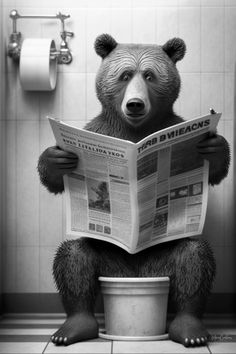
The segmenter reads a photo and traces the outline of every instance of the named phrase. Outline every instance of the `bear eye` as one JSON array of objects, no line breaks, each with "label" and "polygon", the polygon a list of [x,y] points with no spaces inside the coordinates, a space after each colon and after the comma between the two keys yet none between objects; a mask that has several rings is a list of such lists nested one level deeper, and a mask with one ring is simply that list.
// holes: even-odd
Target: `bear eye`
[{"label": "bear eye", "polygon": [[131,77],[131,73],[127,72],[124,72],[121,76],[121,80],[124,81],[128,81]]},{"label": "bear eye", "polygon": [[149,81],[153,81],[154,80],[154,76],[153,73],[150,72],[146,72],[145,75],[144,74],[146,80]]}]

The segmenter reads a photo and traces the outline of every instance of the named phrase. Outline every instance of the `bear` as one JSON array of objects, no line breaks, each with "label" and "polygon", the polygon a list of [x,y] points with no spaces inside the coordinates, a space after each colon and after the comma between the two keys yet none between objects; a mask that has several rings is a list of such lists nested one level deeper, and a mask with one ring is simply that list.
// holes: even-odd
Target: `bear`
[{"label": "bear", "polygon": [[[186,346],[205,346],[210,335],[202,322],[202,317],[208,296],[211,290],[216,271],[214,255],[207,241],[199,236],[172,241],[148,248],[135,254],[130,254],[119,247],[105,241],[88,238],[79,238],[75,240],[65,240],[57,249],[53,265],[53,274],[67,317],[64,323],[50,338],[55,345],[68,345],[75,342],[94,338],[98,336],[98,324],[94,315],[95,300],[99,291],[98,276],[125,277],[143,277],[168,276],[170,280],[169,304],[174,307],[175,315],[168,328],[170,339]],[[101,64],[96,77],[96,92],[102,106],[101,113],[85,125],[86,130],[136,142],[154,132],[184,121],[184,119],[173,112],[173,105],[180,92],[180,76],[175,64],[184,57],[186,50],[185,42],[179,38],[170,39],[163,45],[151,44],[130,44],[118,43],[110,34],[102,34],[95,39],[95,51],[101,58]],[[61,150],[57,145],[46,149],[39,157],[38,168],[41,183],[52,193],[56,194],[64,192],[63,176],[74,171],[79,162],[75,154]],[[198,143],[196,148],[201,158],[209,160],[209,184],[213,186],[219,184],[227,175],[230,162],[230,149],[227,140],[215,132],[208,135],[205,139]]]}]

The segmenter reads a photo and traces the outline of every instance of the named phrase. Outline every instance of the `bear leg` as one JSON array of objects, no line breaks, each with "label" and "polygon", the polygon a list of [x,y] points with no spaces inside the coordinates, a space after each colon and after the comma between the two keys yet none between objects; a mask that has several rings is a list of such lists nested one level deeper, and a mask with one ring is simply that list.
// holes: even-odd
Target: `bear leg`
[{"label": "bear leg", "polygon": [[208,336],[208,333],[201,320],[207,299],[210,292],[215,274],[215,261],[211,250],[207,242],[201,239],[182,239],[153,247],[140,253],[139,259],[140,267],[139,276],[170,276],[170,285],[169,302],[175,305],[177,312],[176,316],[170,325],[169,330],[170,338],[174,341],[181,343],[186,346],[191,346],[206,345]]},{"label": "bear leg", "polygon": [[51,338],[53,343],[59,345],[68,345],[83,340],[94,338],[98,337],[98,325],[93,313],[95,300],[98,288],[98,279],[99,260],[96,252],[87,240],[83,239],[64,241],[58,249],[54,260],[53,269],[53,273],[56,284],[63,302],[64,308],[67,314],[67,319],[59,329]]},{"label": "bear leg", "polygon": [[129,261],[129,255],[118,247],[106,242],[85,238],[76,239],[63,242],[59,248],[54,259],[53,272],[56,284],[62,299],[63,304],[67,315],[67,319],[61,327],[51,338],[53,343],[60,345],[68,345],[80,341],[98,337],[98,325],[94,315],[94,306],[99,288],[98,276],[113,276],[118,277],[135,276],[135,271]]},{"label": "bear leg", "polygon": [[170,339],[183,344],[185,346],[197,346],[206,345],[209,338],[209,334],[202,322],[201,318],[205,309],[206,302],[211,289],[215,273],[216,266],[213,254],[208,244],[205,240],[195,240],[191,239],[182,242],[175,248],[174,255],[176,267],[176,271],[171,293],[177,308],[177,312],[176,316],[170,325],[169,330]]}]

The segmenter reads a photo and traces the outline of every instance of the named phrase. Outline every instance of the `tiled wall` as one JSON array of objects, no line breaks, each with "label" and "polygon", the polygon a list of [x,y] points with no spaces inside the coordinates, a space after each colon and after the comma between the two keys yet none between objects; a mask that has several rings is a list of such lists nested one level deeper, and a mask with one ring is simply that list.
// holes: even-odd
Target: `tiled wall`
[{"label": "tiled wall", "polygon": [[[0,166],[4,167],[4,160],[5,156],[4,149],[5,123],[4,121],[3,98],[3,86],[4,80],[2,79],[0,85]],[[3,181],[3,170],[1,167],[0,178],[0,250],[2,250],[3,227]],[[3,54],[3,44],[2,29],[2,25],[0,25],[0,59],[0,74],[1,78],[3,78]],[[2,252],[0,252],[0,314],[2,305],[1,301],[2,289],[2,267],[3,263],[2,256]],[[0,19],[2,16],[3,7],[2,9],[2,3],[0,3]]]},{"label": "tiled wall", "polygon": [[[219,130],[229,141],[234,151],[235,109],[236,10],[236,1],[232,0],[69,0],[40,1],[26,0],[4,0],[3,11],[4,36],[6,41],[11,29],[11,23],[8,17],[9,11],[15,7],[22,14],[54,14],[59,11],[71,14],[71,19],[67,23],[67,29],[75,32],[75,36],[69,44],[73,51],[74,59],[70,65],[59,67],[57,91],[41,93],[23,92],[19,84],[17,68],[9,58],[6,62],[6,112],[5,116],[6,132],[6,181],[4,250],[4,291],[13,293],[30,292],[55,292],[51,271],[52,260],[56,248],[65,237],[64,201],[62,197],[49,194],[39,183],[36,167],[39,154],[48,146],[55,143],[46,119],[44,115],[50,114],[80,126],[99,112],[100,106],[95,96],[94,85],[95,76],[99,63],[99,59],[94,52],[93,45],[96,35],[105,32],[111,33],[117,41],[130,42],[163,43],[171,37],[180,36],[185,40],[188,47],[186,57],[178,65],[182,79],[182,89],[180,97],[176,104],[176,112],[186,118],[190,118],[207,113],[210,107],[223,112]],[[233,164],[231,165],[229,176],[219,187],[211,188],[207,220],[204,233],[211,243],[217,257],[218,273],[214,288],[215,292],[236,292],[235,278],[236,274],[234,249],[236,245],[234,230],[234,197],[235,199]],[[59,24],[54,21],[26,20],[18,20],[18,27],[24,37],[54,37],[59,44]]]}]

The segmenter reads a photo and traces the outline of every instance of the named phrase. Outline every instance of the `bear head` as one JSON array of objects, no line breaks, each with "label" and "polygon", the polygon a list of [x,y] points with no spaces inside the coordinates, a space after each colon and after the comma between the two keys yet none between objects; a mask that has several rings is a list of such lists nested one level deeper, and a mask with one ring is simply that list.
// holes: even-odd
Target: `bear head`
[{"label": "bear head", "polygon": [[147,121],[151,121],[164,118],[168,114],[173,113],[173,103],[177,99],[180,89],[180,79],[178,71],[176,67],[176,62],[182,59],[185,53],[186,49],[185,43],[182,39],[176,38],[171,39],[163,45],[135,44],[119,44],[109,34],[103,34],[98,36],[95,42],[95,50],[102,60],[96,79],[96,88],[97,96],[102,105],[103,113],[118,116],[128,125],[137,128],[143,127]]}]

